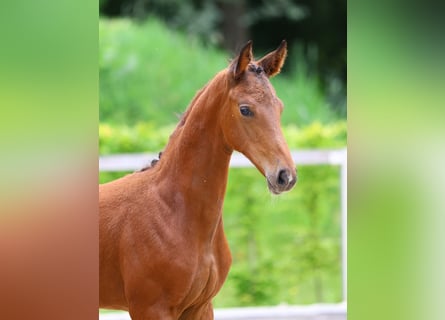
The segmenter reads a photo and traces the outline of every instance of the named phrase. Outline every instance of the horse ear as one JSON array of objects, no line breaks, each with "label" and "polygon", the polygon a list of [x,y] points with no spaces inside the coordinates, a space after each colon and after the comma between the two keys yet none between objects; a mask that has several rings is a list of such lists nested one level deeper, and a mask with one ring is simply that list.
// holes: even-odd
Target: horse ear
[{"label": "horse ear", "polygon": [[235,79],[239,79],[253,58],[252,49],[252,40],[249,40],[246,44],[241,50],[238,57],[235,61],[235,67],[233,71],[234,77]]},{"label": "horse ear", "polygon": [[268,77],[272,77],[280,72],[286,58],[287,54],[287,44],[286,40],[283,40],[280,45],[276,50],[271,52],[262,58],[257,62],[264,70]]}]

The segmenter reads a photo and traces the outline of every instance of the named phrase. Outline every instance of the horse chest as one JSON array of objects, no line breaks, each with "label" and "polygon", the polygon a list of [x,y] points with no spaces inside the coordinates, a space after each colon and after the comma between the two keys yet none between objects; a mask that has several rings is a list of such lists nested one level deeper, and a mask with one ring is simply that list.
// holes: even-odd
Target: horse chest
[{"label": "horse chest", "polygon": [[210,249],[199,257],[198,257],[195,271],[189,279],[191,284],[190,289],[184,301],[186,305],[192,305],[205,303],[211,300],[217,293],[220,289],[227,275],[231,261],[230,256],[222,255],[219,247]]},{"label": "horse chest", "polygon": [[218,282],[218,267],[212,254],[208,254],[206,257],[202,257],[198,261],[195,273],[190,279],[191,285],[189,295],[191,299],[196,301],[197,300],[204,300],[209,299],[212,297]]}]

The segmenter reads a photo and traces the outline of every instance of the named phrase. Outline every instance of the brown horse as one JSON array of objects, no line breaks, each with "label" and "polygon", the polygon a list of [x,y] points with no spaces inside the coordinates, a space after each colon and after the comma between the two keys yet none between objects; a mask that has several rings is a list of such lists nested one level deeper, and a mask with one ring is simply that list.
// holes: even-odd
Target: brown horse
[{"label": "brown horse", "polygon": [[237,150],[249,158],[266,178],[269,190],[275,194],[290,190],[296,182],[296,170],[280,127],[280,116],[284,107],[268,79],[280,72],[287,53],[286,41],[283,41],[277,49],[257,61],[253,61],[251,41],[247,43],[238,56],[227,68],[220,72],[202,89],[197,93],[171,137],[159,162],[150,169],[134,173],[112,182],[100,186],[100,307],[105,308],[128,310],[133,320],[213,319],[212,299],[223,285],[231,264],[231,255],[223,229],[222,210],[228,176],[229,162],[233,150]]}]

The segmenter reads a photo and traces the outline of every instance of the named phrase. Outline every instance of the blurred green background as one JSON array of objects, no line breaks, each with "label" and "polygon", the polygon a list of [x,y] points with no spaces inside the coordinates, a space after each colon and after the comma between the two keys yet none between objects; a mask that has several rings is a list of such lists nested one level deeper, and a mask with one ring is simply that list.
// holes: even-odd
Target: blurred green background
[{"label": "blurred green background", "polygon": [[[291,149],[345,148],[346,144],[346,1],[258,1],[207,1],[105,0],[100,2],[101,16],[99,22],[99,120],[99,154],[108,154],[139,152],[159,152],[164,148],[180,114],[184,111],[196,92],[220,70],[226,67],[229,61],[247,40],[254,39],[254,56],[259,57],[272,50],[285,38],[289,44],[289,56],[281,74],[270,80],[286,106],[282,119],[284,133]],[[342,300],[340,253],[340,193],[339,168],[330,166],[298,166],[300,182],[294,190],[279,197],[269,195],[264,178],[254,169],[231,169],[224,208],[225,228],[233,255],[233,264],[227,281],[215,300],[215,307],[338,302]],[[128,172],[110,173],[101,172],[99,178],[101,183],[113,180]]]}]

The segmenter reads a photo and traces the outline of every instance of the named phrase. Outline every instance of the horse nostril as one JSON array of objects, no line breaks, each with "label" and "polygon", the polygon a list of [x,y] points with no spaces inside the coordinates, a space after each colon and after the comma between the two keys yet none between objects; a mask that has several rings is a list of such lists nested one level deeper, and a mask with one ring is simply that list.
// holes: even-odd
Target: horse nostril
[{"label": "horse nostril", "polygon": [[287,170],[280,170],[278,176],[277,183],[282,186],[287,186],[289,182],[289,176],[290,176]]}]

